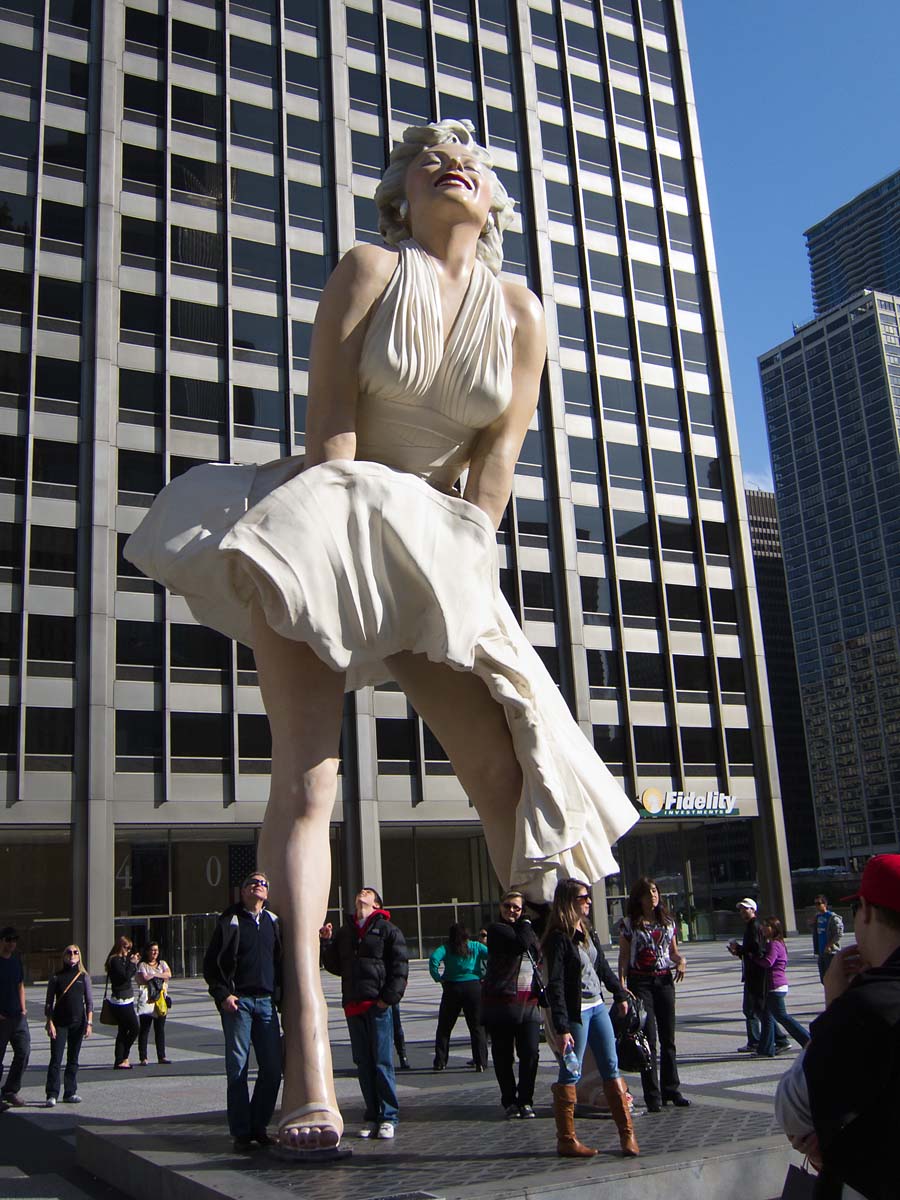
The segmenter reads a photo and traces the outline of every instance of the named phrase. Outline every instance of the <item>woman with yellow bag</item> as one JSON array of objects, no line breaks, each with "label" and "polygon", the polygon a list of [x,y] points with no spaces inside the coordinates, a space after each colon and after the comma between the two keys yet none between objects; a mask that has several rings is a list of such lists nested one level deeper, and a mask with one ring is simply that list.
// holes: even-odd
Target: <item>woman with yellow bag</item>
[{"label": "woman with yellow bag", "polygon": [[158,942],[150,942],[144,948],[136,975],[139,986],[138,1009],[140,1028],[138,1041],[140,1066],[148,1066],[148,1043],[151,1024],[154,1030],[157,1057],[159,1064],[168,1064],[171,1060],[166,1057],[165,1034],[165,1024],[168,1007],[167,986],[171,976],[171,971],[167,963],[161,959]]}]

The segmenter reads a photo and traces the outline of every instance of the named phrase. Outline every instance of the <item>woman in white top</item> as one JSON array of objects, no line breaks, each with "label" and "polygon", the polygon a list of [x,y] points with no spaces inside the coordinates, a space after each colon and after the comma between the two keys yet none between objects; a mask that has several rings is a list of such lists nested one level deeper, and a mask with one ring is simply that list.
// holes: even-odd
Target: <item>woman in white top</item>
[{"label": "woman in white top", "polygon": [[685,978],[686,962],[677,945],[675,925],[654,881],[643,876],[635,882],[629,894],[627,915],[620,925],[619,978],[631,993],[640,999],[646,1012],[645,1030],[652,1052],[652,1066],[641,1073],[645,1103],[649,1112],[657,1113],[667,1102],[679,1107],[689,1107],[690,1101],[681,1094],[675,1043],[675,983]]},{"label": "woman in white top", "polygon": [[138,1041],[140,1066],[148,1065],[148,1045],[150,1028],[153,1027],[158,1064],[168,1064],[171,1060],[166,1057],[165,1031],[166,1014],[161,1012],[157,1003],[158,998],[166,993],[166,986],[171,977],[171,971],[167,963],[160,958],[159,944],[151,941],[144,948],[136,975],[139,986],[137,1010],[140,1024]]},{"label": "woman in white top", "polygon": [[286,1053],[280,1147],[298,1158],[334,1153],[343,1128],[335,1097],[318,963],[318,930],[329,899],[328,832],[336,791],[343,693],[367,684],[395,679],[440,741],[479,814],[497,877],[549,896],[559,873],[596,879],[617,869],[609,845],[636,820],[633,807],[582,734],[500,593],[496,533],[510,497],[515,464],[537,403],[545,356],[544,316],[537,298],[519,284],[497,280],[512,204],[465,122],[448,121],[406,130],[376,195],[386,246],[358,245],[343,256],[322,294],[312,339],[305,455],[258,467],[200,466],[170,483],[125,550],[142,570],[186,597],[196,618],[252,646],[272,735],[271,791],[258,849],[285,932],[284,1019]]}]

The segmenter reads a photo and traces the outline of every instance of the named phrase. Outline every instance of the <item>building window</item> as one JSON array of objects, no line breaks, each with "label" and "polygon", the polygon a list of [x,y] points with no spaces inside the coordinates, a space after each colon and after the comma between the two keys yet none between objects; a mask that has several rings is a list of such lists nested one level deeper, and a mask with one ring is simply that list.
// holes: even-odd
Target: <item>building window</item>
[{"label": "building window", "polygon": [[188,682],[203,683],[217,682],[229,672],[231,663],[231,641],[215,630],[202,626],[173,623],[170,628],[170,677],[173,682]]},{"label": "building window", "polygon": [[163,487],[162,457],[157,454],[122,449],[118,449],[118,504],[149,506],[150,499]]},{"label": "building window", "polygon": [[418,755],[416,723],[413,718],[389,718],[377,717],[376,722],[376,741],[379,772],[383,774],[398,774],[405,775],[415,770]]},{"label": "building window", "polygon": [[32,613],[27,618],[27,653],[29,674],[69,676],[73,675],[76,649],[75,632],[75,621],[74,617],[44,615]]},{"label": "building window", "polygon": [[74,752],[74,711],[68,708],[29,707],[25,715],[25,738],[26,770],[46,771],[51,770],[71,771]]},{"label": "building window", "polygon": [[75,587],[77,565],[77,530],[62,527],[31,525],[29,581],[33,584],[49,586]]},{"label": "building window", "polygon": [[219,713],[171,712],[170,724],[171,767],[173,772],[184,773],[220,774],[227,768],[231,752],[231,718],[226,714]]},{"label": "building window", "polygon": [[271,732],[268,720],[263,714],[239,714],[238,719],[238,749],[240,770],[245,773],[268,773],[271,765]]},{"label": "building window", "polygon": [[210,62],[218,66],[223,62],[223,46],[221,33],[214,29],[203,27],[179,20],[172,20],[172,47],[173,53]]},{"label": "building window", "polygon": [[116,679],[155,681],[161,677],[163,658],[163,626],[157,622],[143,621],[116,620]]},{"label": "building window", "polygon": [[214,348],[218,353],[224,350],[225,331],[225,314],[223,309],[217,306],[172,299],[171,304],[171,337],[194,343],[199,343]]},{"label": "building window", "polygon": [[77,246],[84,246],[84,224],[85,210],[79,206],[44,200],[41,205],[41,237]]},{"label": "building window", "polygon": [[171,186],[173,193],[178,192],[191,196],[209,199],[220,203],[223,198],[222,165],[173,154],[171,158]]},{"label": "building window", "polygon": [[154,711],[139,711],[117,710],[115,722],[115,749],[116,757],[115,768],[117,772],[133,773],[138,772],[152,772],[161,768],[163,757],[163,713]]},{"label": "building window", "polygon": [[75,499],[75,492],[78,482],[78,445],[42,439],[35,439],[33,443],[33,490],[35,495],[55,496],[59,498]]},{"label": "building window", "polygon": [[713,730],[696,728],[683,728],[681,732],[681,740],[683,760],[686,766],[707,766],[715,772],[718,760],[718,746],[716,734]]},{"label": "building window", "polygon": [[51,168],[58,167],[83,172],[86,164],[86,134],[46,126],[44,130],[44,165]]},{"label": "building window", "polygon": [[669,727],[641,726],[634,726],[633,731],[636,760],[645,769],[659,769],[668,774],[674,770],[674,748]]},{"label": "building window", "polygon": [[60,401],[70,405],[79,406],[81,397],[81,363],[38,356],[35,360],[35,398],[45,398]]},{"label": "building window", "polygon": [[38,303],[38,315],[80,326],[82,311],[82,285],[76,282],[51,278],[44,276],[39,280]]}]

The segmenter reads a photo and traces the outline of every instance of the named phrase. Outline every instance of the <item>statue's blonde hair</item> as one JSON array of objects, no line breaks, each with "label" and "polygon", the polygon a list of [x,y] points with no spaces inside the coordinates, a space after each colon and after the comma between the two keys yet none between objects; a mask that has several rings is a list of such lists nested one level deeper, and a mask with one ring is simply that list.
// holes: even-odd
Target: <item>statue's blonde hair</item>
[{"label": "statue's blonde hair", "polygon": [[491,170],[492,192],[491,207],[477,246],[477,256],[494,275],[499,274],[503,262],[502,233],[512,223],[514,203],[493,170],[493,160],[489,152],[472,137],[474,127],[470,121],[446,119],[441,121],[407,128],[403,134],[403,140],[394,145],[387,168],[373,198],[379,213],[379,232],[388,244],[395,245],[411,237],[406,201],[406,174],[411,161],[423,150],[436,145],[459,144]]}]

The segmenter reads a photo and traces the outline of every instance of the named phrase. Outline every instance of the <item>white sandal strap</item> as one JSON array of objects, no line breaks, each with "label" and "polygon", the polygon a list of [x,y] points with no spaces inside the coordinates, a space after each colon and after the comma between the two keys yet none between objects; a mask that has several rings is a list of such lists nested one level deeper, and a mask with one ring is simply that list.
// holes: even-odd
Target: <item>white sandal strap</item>
[{"label": "white sandal strap", "polygon": [[315,1113],[327,1113],[337,1118],[342,1130],[343,1122],[340,1113],[326,1102],[312,1102],[302,1106],[286,1116],[282,1116],[278,1126],[279,1130],[297,1127],[301,1124],[300,1118]]}]

